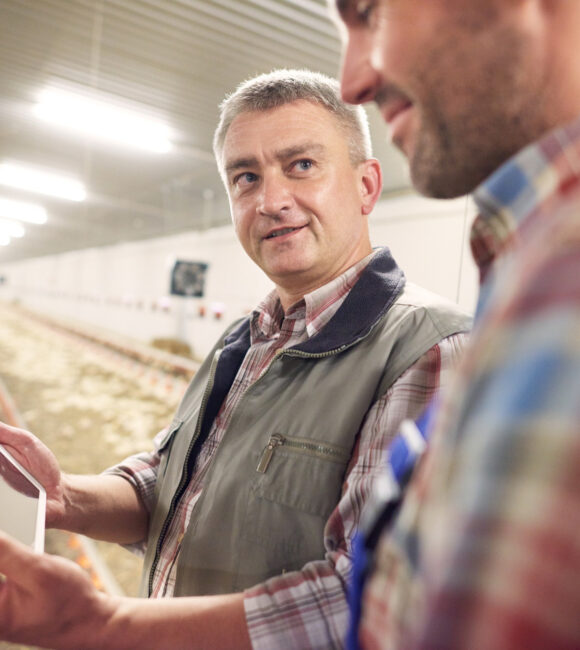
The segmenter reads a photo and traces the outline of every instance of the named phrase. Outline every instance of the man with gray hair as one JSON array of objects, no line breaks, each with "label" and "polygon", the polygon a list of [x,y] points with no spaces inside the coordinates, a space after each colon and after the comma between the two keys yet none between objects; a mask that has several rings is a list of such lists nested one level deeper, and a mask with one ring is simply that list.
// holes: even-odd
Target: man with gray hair
[{"label": "man with gray hair", "polygon": [[52,558],[35,556],[6,538],[0,538],[0,572],[7,576],[0,588],[0,638],[58,648],[327,648],[343,646],[348,618],[346,599],[352,538],[373,483],[382,466],[382,452],[403,419],[416,417],[446,380],[463,343],[470,319],[444,300],[408,282],[386,248],[371,249],[367,219],[381,193],[381,168],[372,156],[365,112],[340,101],[337,81],[306,71],[277,71],[246,82],[224,102],[214,143],[217,162],[228,193],[235,232],[247,253],[276,286],[252,314],[228,328],[193,379],[171,425],[156,438],[156,452],[131,457],[99,477],[62,476],[54,457],[26,432],[0,426],[0,440],[46,485],[49,497],[47,524],[138,547],[145,551],[143,593],[149,600],[111,598],[97,593],[72,565]]}]

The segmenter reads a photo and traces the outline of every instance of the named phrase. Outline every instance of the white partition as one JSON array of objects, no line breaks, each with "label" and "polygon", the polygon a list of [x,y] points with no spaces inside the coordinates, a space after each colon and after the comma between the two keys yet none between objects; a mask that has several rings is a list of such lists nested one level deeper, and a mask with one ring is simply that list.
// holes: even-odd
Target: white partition
[{"label": "white partition", "polygon": [[454,301],[470,312],[474,312],[478,288],[478,275],[469,246],[470,227],[475,215],[475,205],[470,197],[448,200],[435,200],[413,195],[408,195],[380,202],[371,216],[370,225],[373,245],[387,245],[409,279]]},{"label": "white partition", "polygon": [[[201,232],[191,232],[150,240],[82,250],[2,265],[0,254],[0,275],[7,279],[0,287],[0,299],[19,301],[23,306],[51,315],[92,324],[147,342],[156,337],[181,338],[190,344],[198,358],[206,354],[226,323],[245,314],[253,308],[273,285],[247,257],[237,241],[232,226],[226,226]],[[372,245],[388,245],[408,278],[457,302],[469,311],[474,309],[476,295],[476,274],[466,243],[474,210],[468,200],[432,201],[413,196],[380,201],[370,219]],[[204,298],[185,298],[169,296],[170,271],[176,258],[208,263]],[[215,312],[223,309],[223,314],[218,318]]]}]

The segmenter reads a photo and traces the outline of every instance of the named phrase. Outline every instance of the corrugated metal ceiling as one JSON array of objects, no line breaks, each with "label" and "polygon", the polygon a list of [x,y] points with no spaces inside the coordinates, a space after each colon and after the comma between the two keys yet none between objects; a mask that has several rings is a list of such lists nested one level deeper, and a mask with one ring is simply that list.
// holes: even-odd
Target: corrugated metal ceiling
[{"label": "corrugated metal ceiling", "polygon": [[[211,141],[216,122],[216,108],[225,94],[247,77],[278,67],[305,67],[336,76],[340,51],[336,30],[327,17],[326,0],[0,0],[0,161],[19,161],[79,176],[89,189],[88,201],[73,204],[62,200],[36,197],[49,211],[49,221],[43,226],[27,226],[27,235],[0,249],[0,262],[79,248],[162,235],[229,222],[227,204],[211,153]],[[31,112],[39,92],[49,85],[99,94],[116,103],[138,108],[169,123],[175,134],[176,149],[167,154],[136,153],[83,139],[38,121]],[[400,157],[385,143],[383,126],[375,112],[370,112],[376,153],[385,168],[385,191],[395,191],[409,187]],[[30,200],[33,195],[1,187],[0,196]]]}]

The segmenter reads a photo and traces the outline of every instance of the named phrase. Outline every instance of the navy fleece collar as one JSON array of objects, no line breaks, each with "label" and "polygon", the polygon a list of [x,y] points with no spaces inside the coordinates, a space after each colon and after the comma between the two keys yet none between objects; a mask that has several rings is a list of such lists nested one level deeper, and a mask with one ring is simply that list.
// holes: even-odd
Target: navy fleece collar
[{"label": "navy fleece collar", "polygon": [[[405,281],[404,274],[392,257],[388,248],[381,248],[369,263],[334,316],[320,332],[305,342],[289,349],[311,354],[325,353],[351,344],[363,337],[368,333],[390,307],[404,287]],[[248,317],[225,338],[220,358],[215,372],[212,390],[206,405],[199,437],[195,442],[190,458],[190,473],[200,448],[208,434],[250,345],[250,318]]]},{"label": "navy fleece collar", "polygon": [[[390,307],[405,285],[404,273],[397,265],[388,248],[384,247],[379,250],[369,263],[335,315],[319,333],[306,341],[290,349],[314,354],[326,352],[343,346],[347,346],[366,335]],[[237,328],[230,333],[224,343],[226,347],[232,345],[237,348],[246,350],[249,345],[249,319],[245,319]]]}]

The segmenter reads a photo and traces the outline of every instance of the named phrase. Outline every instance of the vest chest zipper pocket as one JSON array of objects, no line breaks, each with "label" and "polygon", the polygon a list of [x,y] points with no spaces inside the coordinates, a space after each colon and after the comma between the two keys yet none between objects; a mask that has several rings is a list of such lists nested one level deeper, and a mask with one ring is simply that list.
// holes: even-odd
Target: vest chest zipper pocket
[{"label": "vest chest zipper pocket", "polygon": [[267,445],[263,450],[258,464],[256,468],[256,472],[264,474],[267,470],[275,453],[277,448],[283,447],[287,450],[306,455],[313,456],[340,463],[346,462],[350,456],[343,449],[328,443],[321,443],[299,438],[288,437],[278,433],[274,433],[270,437]]},{"label": "vest chest zipper pocket", "polygon": [[[246,507],[240,519],[240,528],[236,540],[241,573],[251,577],[248,583],[255,584],[266,576],[273,576],[285,569],[289,571],[298,570],[308,562],[324,558],[326,550],[324,544],[326,522],[340,499],[345,470],[351,455],[349,449],[321,439],[289,436],[277,432],[269,434],[254,451],[251,468],[253,476],[249,478],[248,491],[241,492],[241,498],[247,495]],[[241,582],[239,586],[248,586]]]}]

